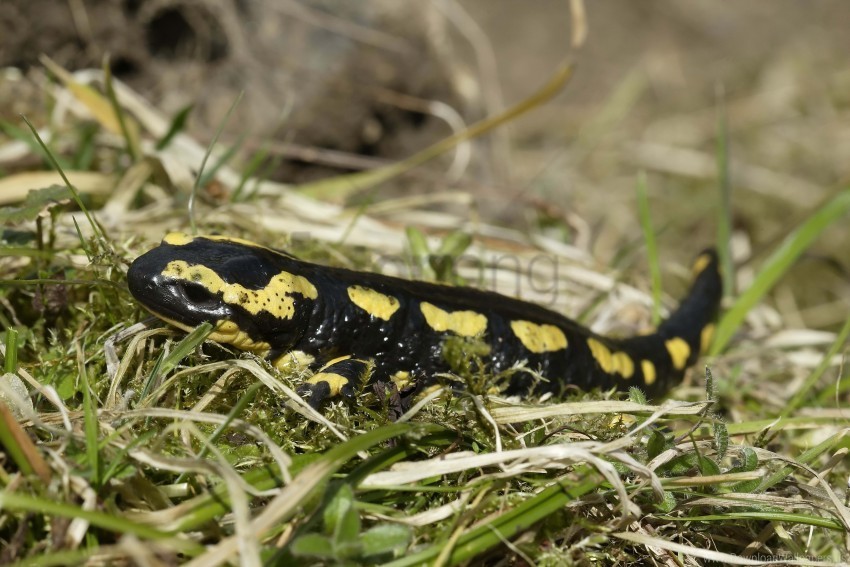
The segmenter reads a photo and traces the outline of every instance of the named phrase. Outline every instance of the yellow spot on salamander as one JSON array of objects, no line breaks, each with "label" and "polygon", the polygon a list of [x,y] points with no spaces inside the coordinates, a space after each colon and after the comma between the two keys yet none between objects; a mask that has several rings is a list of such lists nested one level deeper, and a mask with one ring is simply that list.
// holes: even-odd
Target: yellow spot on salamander
[{"label": "yellow spot on salamander", "polygon": [[634,373],[634,364],[631,358],[624,352],[615,352],[612,356],[615,372],[620,374],[623,378],[628,379],[632,377]]},{"label": "yellow spot on salamander", "polygon": [[656,379],[656,370],[654,364],[649,360],[641,360],[641,367],[644,379],[645,385],[650,385],[654,383]]},{"label": "yellow spot on salamander", "polygon": [[342,361],[351,359],[353,357],[350,355],[344,355],[331,360],[325,364],[320,368],[320,372],[325,370],[335,364]]},{"label": "yellow spot on salamander", "polygon": [[397,298],[383,294],[373,289],[356,285],[347,288],[348,296],[352,302],[372,316],[388,321],[393,314],[399,309],[400,303]]},{"label": "yellow spot on salamander", "polygon": [[612,353],[608,347],[598,340],[594,338],[588,338],[587,343],[593,356],[603,371],[609,374],[618,374],[627,379],[631,378],[634,374],[634,363],[629,355],[624,352],[616,352]]},{"label": "yellow spot on salamander", "polygon": [[686,367],[688,359],[691,353],[691,350],[687,342],[683,339],[679,337],[674,338],[666,341],[665,346],[672,360],[674,368],[678,370],[682,370]]},{"label": "yellow spot on salamander", "polygon": [[703,328],[701,332],[700,339],[700,353],[706,353],[711,345],[713,341],[715,329],[715,325],[711,323]]},{"label": "yellow spot on salamander", "polygon": [[223,320],[217,322],[215,330],[209,336],[209,338],[218,342],[232,345],[241,350],[252,352],[261,356],[266,356],[269,352],[271,348],[269,343],[264,341],[255,341],[234,322]]},{"label": "yellow spot on salamander", "polygon": [[626,414],[614,414],[608,421],[608,427],[612,429],[617,428],[628,427],[634,424],[637,420],[635,416]]},{"label": "yellow spot on salamander", "polygon": [[286,372],[287,371],[303,370],[315,361],[315,357],[302,351],[295,350],[283,354],[272,361],[273,366],[279,370]]},{"label": "yellow spot on salamander", "polygon": [[[224,344],[230,344],[241,350],[252,352],[263,357],[267,355],[271,349],[270,344],[264,341],[255,341],[246,333],[240,329],[235,323],[228,321],[218,321],[214,330],[208,336],[209,339]],[[156,316],[168,323],[187,332],[191,332],[194,328],[181,322],[155,312]]]},{"label": "yellow spot on salamander", "polygon": [[193,237],[187,234],[180,232],[173,232],[167,234],[163,239],[164,243],[176,246],[183,246],[193,241],[194,239]]},{"label": "yellow spot on salamander", "polygon": [[221,293],[224,303],[241,307],[253,315],[264,311],[282,319],[291,319],[295,312],[294,293],[309,299],[315,299],[318,295],[316,288],[304,277],[285,272],[274,275],[264,289],[253,290],[236,283],[226,283],[213,269],[200,265],[190,265],[181,259],[169,262],[161,274],[167,277],[190,282],[200,285],[212,293]]},{"label": "yellow spot on salamander", "polygon": [[593,338],[590,338],[586,341],[589,347],[592,355],[604,372],[609,374],[612,373],[613,367],[612,355],[608,347],[599,341]]},{"label": "yellow spot on salamander", "polygon": [[430,303],[422,302],[420,306],[421,311],[428,325],[434,330],[440,332],[451,331],[458,335],[468,337],[473,337],[482,335],[485,331],[487,326],[487,320],[485,316],[479,313],[472,311],[455,311],[450,313],[441,309]]},{"label": "yellow spot on salamander", "polygon": [[349,379],[339,374],[331,372],[319,372],[307,380],[307,383],[315,385],[325,381],[328,385],[330,390],[329,396],[332,397],[339,395],[343,387],[349,383]]},{"label": "yellow spot on salamander", "polygon": [[694,278],[704,271],[711,262],[712,258],[709,254],[701,254],[694,262],[692,268],[692,274]]},{"label": "yellow spot on salamander", "polygon": [[562,330],[555,326],[547,324],[537,324],[527,321],[520,320],[511,322],[511,329],[523,345],[531,352],[536,353],[554,352],[566,348],[568,343],[567,339]]},{"label": "yellow spot on salamander", "polygon": [[408,387],[412,384],[410,372],[406,371],[397,371],[391,376],[391,380],[396,386],[398,390],[402,390]]}]

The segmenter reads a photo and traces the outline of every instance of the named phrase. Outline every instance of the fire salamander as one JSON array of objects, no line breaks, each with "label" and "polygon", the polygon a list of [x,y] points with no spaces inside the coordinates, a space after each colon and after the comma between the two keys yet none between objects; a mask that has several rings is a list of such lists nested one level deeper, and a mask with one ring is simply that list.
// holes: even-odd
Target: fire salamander
[{"label": "fire salamander", "polygon": [[490,350],[485,359],[491,372],[498,373],[519,365],[537,371],[544,381],[523,370],[512,374],[505,394],[560,394],[568,384],[582,389],[639,386],[651,396],[659,396],[676,384],[710,342],[721,295],[721,283],[715,251],[705,251],[695,260],[692,288],[675,312],[653,333],[620,339],[601,336],[561,315],[540,306],[486,291],[414,281],[304,262],[284,253],[242,240],[218,236],[195,237],[172,232],[157,247],[135,259],[128,272],[129,290],[140,303],[160,318],[186,331],[206,321],[216,325],[211,339],[266,357],[279,369],[295,364],[308,367],[315,372],[298,390],[316,408],[329,398],[341,395],[350,397],[367,383],[383,396],[394,396],[397,411],[408,408],[414,398],[436,384],[435,374],[451,370],[442,353],[447,336],[478,338]]}]

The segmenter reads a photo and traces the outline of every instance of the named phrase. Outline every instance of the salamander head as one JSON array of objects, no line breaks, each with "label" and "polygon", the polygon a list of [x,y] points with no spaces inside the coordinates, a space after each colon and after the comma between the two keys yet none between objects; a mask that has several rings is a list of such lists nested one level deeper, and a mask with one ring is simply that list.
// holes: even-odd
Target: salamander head
[{"label": "salamander head", "polygon": [[299,263],[283,254],[246,241],[213,236],[193,237],[180,233],[173,233],[166,236],[159,246],[140,256],[132,264],[128,272],[129,289],[133,296],[153,314],[187,331],[205,321],[216,325],[216,331],[210,336],[215,340],[258,353],[274,349],[286,349],[299,333],[303,322],[310,312],[310,303],[317,298],[317,290],[309,280],[290,271]]}]

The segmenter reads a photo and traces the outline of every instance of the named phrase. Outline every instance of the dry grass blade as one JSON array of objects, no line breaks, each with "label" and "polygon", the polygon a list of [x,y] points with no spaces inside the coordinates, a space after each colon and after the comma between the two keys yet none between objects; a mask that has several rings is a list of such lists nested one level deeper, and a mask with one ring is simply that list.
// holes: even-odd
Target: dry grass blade
[{"label": "dry grass blade", "polygon": [[536,406],[523,405],[495,407],[490,411],[498,423],[502,424],[579,415],[598,414],[615,414],[650,413],[659,412],[665,415],[697,415],[704,411],[709,402],[683,402],[669,401],[660,406],[647,405],[623,401],[595,401],[555,404]]},{"label": "dry grass blade", "polygon": [[[63,178],[56,172],[34,171],[18,173],[0,178],[0,205],[7,205],[20,202],[25,198],[28,192],[35,188],[46,187],[63,184]],[[95,172],[79,171],[64,171],[68,179],[82,194],[97,196],[103,196],[109,194],[115,186],[115,176]]]},{"label": "dry grass blade", "polygon": [[122,125],[122,119],[118,115],[115,108],[108,98],[102,95],[89,86],[76,81],[73,75],[46,56],[42,56],[41,61],[55,76],[63,82],[66,87],[85,107],[102,126],[114,134],[122,135],[126,134],[134,146],[138,147],[140,134],[138,129],[138,125],[133,122],[129,121]]},{"label": "dry grass blade", "polygon": [[744,557],[677,543],[659,538],[637,533],[625,532],[619,532],[612,535],[614,537],[633,543],[645,546],[651,549],[663,550],[691,557],[695,557],[729,565],[795,565],[817,567],[825,567],[836,566],[835,562],[802,560],[783,558],[765,561],[750,559]]},{"label": "dry grass blade", "polygon": [[4,402],[0,399],[0,426],[3,430],[0,440],[5,445],[7,454],[14,459],[25,473],[35,473],[44,485],[48,485],[52,477],[51,469],[40,453],[38,449],[23,429]]}]

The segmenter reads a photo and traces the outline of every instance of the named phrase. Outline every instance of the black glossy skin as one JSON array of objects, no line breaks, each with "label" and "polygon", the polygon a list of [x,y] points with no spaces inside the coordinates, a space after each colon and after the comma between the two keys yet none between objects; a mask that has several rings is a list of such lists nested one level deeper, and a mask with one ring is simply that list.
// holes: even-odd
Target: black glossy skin
[{"label": "black glossy skin", "polygon": [[[701,330],[715,319],[721,295],[721,284],[715,252],[708,251],[710,262],[697,276],[690,291],[675,312],[651,335],[620,339],[601,337],[566,317],[542,307],[487,291],[406,280],[387,276],[311,264],[259,246],[198,237],[189,243],[178,246],[164,243],[139,257],[128,270],[128,282],[132,295],[153,313],[191,328],[205,321],[232,320],[254,340],[271,344],[270,360],[290,350],[304,351],[316,358],[314,369],[337,356],[348,355],[376,362],[371,381],[384,382],[396,371],[409,371],[416,380],[416,392],[434,383],[433,374],[450,370],[442,356],[442,345],[448,333],[431,330],[419,309],[424,300],[450,312],[464,310],[476,311],[487,317],[487,329],[483,338],[490,346],[489,370],[498,373],[522,361],[549,379],[533,387],[536,393],[552,392],[558,396],[568,384],[582,389],[639,386],[651,396],[658,396],[680,381],[685,371],[675,369],[663,341],[678,336],[690,345],[689,367],[699,356]],[[202,265],[214,270],[223,280],[253,289],[263,289],[271,278],[283,271],[306,277],[319,292],[315,300],[295,295],[295,316],[291,319],[281,319],[264,312],[253,315],[238,306],[226,304],[217,296],[184,281],[167,278],[160,273],[174,259]],[[639,363],[629,380],[602,371],[587,345],[587,337],[594,337],[612,350],[625,352],[635,360],[648,359],[655,365],[657,378],[651,385],[645,385]],[[512,319],[557,326],[567,338],[568,348],[538,355],[526,349],[510,329]],[[400,300],[400,309],[387,321],[371,316],[350,301],[346,289],[353,284],[367,287]],[[527,393],[532,378],[526,372],[514,376],[507,394]]]}]

